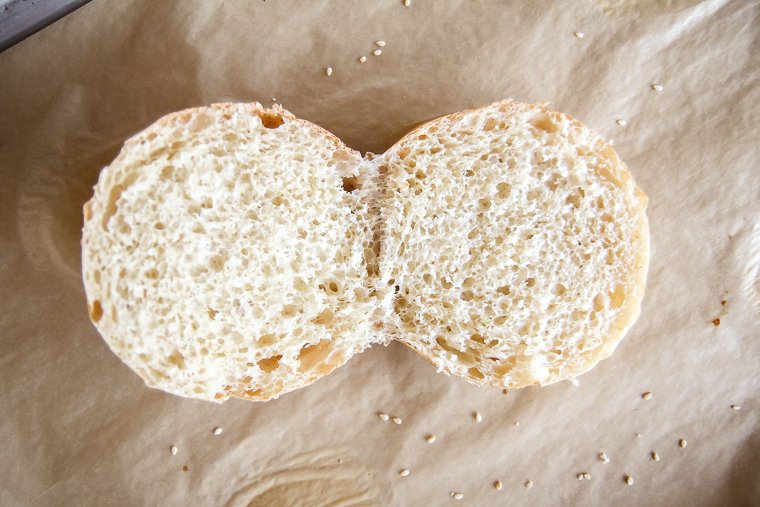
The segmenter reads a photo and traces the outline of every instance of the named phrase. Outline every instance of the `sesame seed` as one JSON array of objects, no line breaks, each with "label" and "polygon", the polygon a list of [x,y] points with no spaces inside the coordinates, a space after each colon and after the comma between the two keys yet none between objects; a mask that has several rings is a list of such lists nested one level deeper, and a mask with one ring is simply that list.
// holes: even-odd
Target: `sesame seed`
[{"label": "sesame seed", "polygon": [[686,448],[688,444],[686,440],[684,439],[680,439],[678,443],[681,448]]},{"label": "sesame seed", "polygon": [[662,85],[658,84],[652,84],[651,87],[652,90],[659,92],[663,91],[664,87]]},{"label": "sesame seed", "polygon": [[475,411],[474,413],[473,411],[473,417],[476,422],[482,422],[483,419],[481,414],[479,412]]},{"label": "sesame seed", "polygon": [[410,470],[406,469],[402,469],[399,471],[399,475],[402,477],[406,477],[410,475]]},{"label": "sesame seed", "polygon": [[642,398],[645,400],[650,400],[652,397],[652,393],[647,391],[642,394]]},{"label": "sesame seed", "polygon": [[610,460],[605,452],[602,452],[598,454],[599,459],[605,464],[609,463]]},{"label": "sesame seed", "polygon": [[514,427],[515,425],[516,427],[520,425],[519,421],[515,421],[514,423]]},{"label": "sesame seed", "polygon": [[575,37],[579,38],[580,39],[584,37],[584,33],[582,32],[574,32]]},{"label": "sesame seed", "polygon": [[375,45],[379,47],[385,47],[386,43],[386,42],[382,40],[379,40],[375,42]]},{"label": "sesame seed", "polygon": [[634,480],[632,476],[628,475],[625,476],[625,481],[628,486],[629,484],[629,486],[634,484]]},{"label": "sesame seed", "polygon": [[493,487],[497,490],[502,490],[503,486],[501,481],[500,480],[496,480],[495,482],[494,480]]},{"label": "sesame seed", "polygon": [[327,67],[325,70],[325,72],[328,77],[332,75],[333,71],[332,67]]},{"label": "sesame seed", "polygon": [[660,459],[658,454],[656,451],[652,451],[651,454],[651,459],[654,461],[659,461]]},{"label": "sesame seed", "polygon": [[731,409],[735,411],[737,411],[741,409],[741,406],[739,405],[733,404],[735,405],[731,405]]},{"label": "sesame seed", "polygon": [[425,437],[426,441],[431,444],[435,442],[436,440],[436,436],[432,434],[430,434]]},{"label": "sesame seed", "polygon": [[643,438],[643,435],[639,433],[636,433],[636,438]]},{"label": "sesame seed", "polygon": [[173,444],[170,448],[170,451],[172,455],[177,455],[178,451],[178,448],[174,445]]},{"label": "sesame seed", "polygon": [[384,421],[388,421],[389,419],[389,415],[381,412],[377,414],[380,419]]},{"label": "sesame seed", "polygon": [[403,422],[401,418],[396,416],[392,418],[392,422],[398,425],[402,424],[402,422]]},{"label": "sesame seed", "polygon": [[337,464],[342,464],[343,461],[342,458],[338,458],[337,462],[339,463]]},{"label": "sesame seed", "polygon": [[365,63],[367,61],[367,57],[363,55],[364,56],[362,56],[357,60],[361,63]]},{"label": "sesame seed", "polygon": [[626,126],[628,122],[626,120],[622,119],[617,119],[616,122],[619,126],[625,127]]},{"label": "sesame seed", "polygon": [[382,54],[382,50],[380,49],[376,49],[373,51],[373,55],[376,56],[380,56]]},{"label": "sesame seed", "polygon": [[583,473],[578,473],[577,476],[577,480],[581,481],[585,478],[584,477]]},{"label": "sesame seed", "polygon": [[586,480],[590,480],[591,478],[591,477],[590,473],[586,472],[583,473],[583,478]]},{"label": "sesame seed", "polygon": [[454,492],[452,495],[453,498],[457,500],[461,500],[463,497],[464,496],[463,493],[459,492]]},{"label": "sesame seed", "polygon": [[222,434],[223,432],[223,428],[221,427],[215,427],[213,431],[213,435],[218,436]]},{"label": "sesame seed", "polygon": [[526,489],[530,489],[533,487],[533,483],[531,480],[527,480],[524,484],[524,486]]},{"label": "sesame seed", "polygon": [[411,4],[411,0],[404,0],[403,3],[403,4],[405,7],[409,7]]}]

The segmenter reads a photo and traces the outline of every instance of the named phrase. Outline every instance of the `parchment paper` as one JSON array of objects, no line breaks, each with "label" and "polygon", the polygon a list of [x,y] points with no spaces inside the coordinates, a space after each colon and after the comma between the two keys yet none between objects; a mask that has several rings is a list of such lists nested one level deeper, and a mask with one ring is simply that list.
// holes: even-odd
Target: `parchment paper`
[{"label": "parchment paper", "polygon": [[[760,505],[760,168],[758,162],[760,95],[760,3],[735,0],[521,2],[417,0],[333,1],[94,1],[0,56],[0,496],[1,505],[649,505],[653,506]],[[504,393],[443,376],[400,344],[371,349],[313,386],[264,404],[233,401],[220,405],[182,399],[148,388],[107,349],[87,317],[79,264],[81,209],[100,171],[128,137],[169,111],[225,100],[271,102],[273,97],[299,116],[326,127],[357,149],[381,152],[412,126],[438,115],[510,97],[525,101],[547,101],[611,139],[650,199],[652,258],[642,316],[614,355],[581,378],[578,388],[568,383]],[[378,419],[378,410],[403,419],[400,425]],[[385,40],[382,56],[371,55],[376,40]]]}]

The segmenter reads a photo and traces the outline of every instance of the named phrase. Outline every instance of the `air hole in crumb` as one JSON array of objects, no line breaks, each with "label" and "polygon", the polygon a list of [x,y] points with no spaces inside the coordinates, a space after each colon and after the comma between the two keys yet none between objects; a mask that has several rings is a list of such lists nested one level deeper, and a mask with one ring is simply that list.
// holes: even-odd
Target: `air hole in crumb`
[{"label": "air hole in crumb", "polygon": [[599,312],[603,310],[606,306],[606,302],[604,297],[602,294],[598,294],[594,297],[593,304],[593,308],[595,312]]},{"label": "air hole in crumb", "polygon": [[433,279],[431,275],[429,273],[425,273],[423,276],[423,281],[428,284],[431,284]]},{"label": "air hole in crumb", "polygon": [[624,302],[625,296],[625,292],[623,286],[619,285],[614,289],[614,291],[609,293],[610,300],[610,304],[612,308],[620,308]]},{"label": "air hole in crumb", "polygon": [[162,230],[166,227],[165,226],[162,222],[158,222],[154,224],[154,228],[158,230]]},{"label": "air hole in crumb", "polygon": [[533,278],[528,278],[526,281],[526,285],[527,287],[531,287],[535,286],[536,282],[537,281]]},{"label": "air hole in crumb", "polygon": [[481,209],[487,210],[491,207],[491,203],[490,199],[486,198],[484,198],[479,200],[479,205]]},{"label": "air hole in crumb", "polygon": [[324,362],[331,350],[331,342],[328,340],[322,340],[314,345],[305,345],[299,353],[298,358],[300,362],[298,370],[300,372],[313,370],[315,367]]},{"label": "air hole in crumb", "polygon": [[329,309],[325,309],[316,317],[312,321],[313,323],[325,326],[328,326],[333,323],[334,319],[334,313]]},{"label": "air hole in crumb", "polygon": [[478,379],[484,379],[485,377],[483,373],[477,368],[476,367],[472,367],[468,369],[468,374],[472,377]]},{"label": "air hole in crumb", "polygon": [[554,291],[554,294],[560,296],[564,295],[566,292],[566,288],[564,285],[560,284],[556,284]]},{"label": "air hole in crumb", "polygon": [[343,190],[349,193],[361,188],[359,181],[357,177],[343,177],[342,180],[342,186]]},{"label": "air hole in crumb", "polygon": [[474,295],[472,291],[464,291],[460,296],[460,298],[464,301],[470,301],[474,299]]},{"label": "air hole in crumb", "polygon": [[508,318],[504,315],[503,315],[496,317],[493,321],[494,324],[498,326],[505,324]]},{"label": "air hole in crumb", "polygon": [[277,340],[275,335],[273,334],[268,334],[260,337],[256,340],[259,345],[264,346],[269,346],[275,344]]},{"label": "air hole in crumb", "polygon": [[258,113],[264,127],[268,129],[275,129],[282,125],[284,121],[281,115],[274,113],[261,112],[263,113]]},{"label": "air hole in crumb", "polygon": [[497,289],[497,293],[504,295],[510,295],[511,291],[510,286],[506,285],[508,286],[503,286]]},{"label": "air hole in crumb", "polygon": [[90,317],[93,322],[98,322],[102,318],[103,314],[103,310],[101,304],[99,300],[94,300],[90,306]]},{"label": "air hole in crumb", "polygon": [[483,128],[484,131],[489,131],[493,130],[497,127],[498,123],[496,119],[494,118],[488,118],[485,122]]},{"label": "air hole in crumb", "polygon": [[558,129],[557,125],[553,123],[549,117],[545,115],[541,115],[533,119],[530,123],[535,127],[549,133],[555,133]]},{"label": "air hole in crumb", "polygon": [[459,353],[461,352],[457,349],[453,347],[442,337],[436,337],[436,342],[440,347],[449,352],[455,353]]},{"label": "air hole in crumb", "polygon": [[280,359],[282,358],[282,355],[277,355],[261,360],[257,362],[258,367],[263,371],[267,373],[271,372],[277,369],[279,366]]},{"label": "air hole in crumb", "polygon": [[286,202],[284,198],[281,196],[277,196],[273,198],[271,202],[276,206],[279,206]]},{"label": "air hole in crumb", "polygon": [[176,351],[168,357],[169,364],[173,365],[180,369],[185,369],[186,365],[185,364],[185,360],[184,356],[180,353]]},{"label": "air hole in crumb", "polygon": [[485,342],[484,338],[479,334],[476,333],[476,334],[471,335],[470,338],[471,340],[479,343],[484,344]]}]

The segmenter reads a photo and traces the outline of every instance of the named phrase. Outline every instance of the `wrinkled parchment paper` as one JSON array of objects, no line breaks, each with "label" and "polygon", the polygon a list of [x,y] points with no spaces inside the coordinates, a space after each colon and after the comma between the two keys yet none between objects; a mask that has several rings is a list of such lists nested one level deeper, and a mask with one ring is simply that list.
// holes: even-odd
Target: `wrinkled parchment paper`
[{"label": "wrinkled parchment paper", "polygon": [[[411,0],[337,1],[95,1],[0,55],[0,495],[1,505],[447,505],[457,503],[449,494],[462,492],[461,505],[760,505],[760,57],[760,3],[727,0],[523,2]],[[148,388],[110,352],[88,320],[79,267],[81,208],[100,172],[128,137],[169,111],[220,101],[278,101],[299,116],[326,127],[357,149],[382,152],[411,127],[434,116],[510,97],[525,101],[547,101],[611,139],[650,199],[652,258],[642,316],[613,356],[572,384],[503,393],[443,376],[401,344],[371,349],[313,386],[261,405],[234,400],[222,405],[182,399]],[[402,418],[402,425],[380,420],[378,411]],[[386,41],[381,57],[372,55],[376,40]]]}]

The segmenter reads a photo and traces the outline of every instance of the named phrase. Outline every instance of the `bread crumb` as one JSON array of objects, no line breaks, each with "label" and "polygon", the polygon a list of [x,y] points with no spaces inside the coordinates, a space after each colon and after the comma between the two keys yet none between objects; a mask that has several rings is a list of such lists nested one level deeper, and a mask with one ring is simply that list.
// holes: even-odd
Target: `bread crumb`
[{"label": "bread crumb", "polygon": [[475,411],[474,413],[473,411],[473,417],[476,422],[482,422],[483,419],[481,414],[479,412]]},{"label": "bread crumb", "polygon": [[654,461],[659,461],[660,459],[658,454],[656,451],[652,451],[651,454],[651,459]]},{"label": "bread crumb", "polygon": [[530,489],[533,487],[533,483],[531,480],[527,480],[524,484],[524,486],[526,489]]},{"label": "bread crumb", "polygon": [[650,400],[652,397],[652,393],[648,391],[642,394],[642,398],[645,400]]},{"label": "bread crumb", "polygon": [[399,471],[399,475],[402,477],[406,477],[410,475],[410,470],[405,468]]},{"label": "bread crumb", "polygon": [[398,425],[402,424],[403,421],[402,420],[400,417],[393,417],[392,420],[392,422]]},{"label": "bread crumb", "polygon": [[605,464],[609,463],[610,460],[609,459],[606,453],[607,452],[600,452],[598,455],[599,459]]},{"label": "bread crumb", "polygon": [[617,119],[616,122],[618,125],[623,127],[627,126],[628,122],[626,120],[622,119]]},{"label": "bread crumb", "polygon": [[213,435],[218,436],[222,434],[223,432],[223,428],[221,427],[215,427],[213,431]]},{"label": "bread crumb", "polygon": [[658,84],[652,84],[651,87],[652,90],[659,92],[663,91],[664,87],[662,85]]},{"label": "bread crumb", "polygon": [[584,37],[584,33],[582,32],[576,32],[578,31],[574,32],[575,37],[581,39]]},{"label": "bread crumb", "polygon": [[509,394],[509,390],[507,389],[503,389],[502,392],[504,395],[508,395]]},{"label": "bread crumb", "polygon": [[380,419],[384,421],[388,421],[389,419],[389,415],[381,412],[377,414]]},{"label": "bread crumb", "polygon": [[186,465],[182,466],[182,472],[187,472],[189,469],[190,468]]},{"label": "bread crumb", "polygon": [[628,475],[626,475],[624,479],[625,479],[626,484],[629,485],[629,486],[634,484],[634,480],[632,476]]},{"label": "bread crumb", "polygon": [[496,480],[495,482],[494,480],[493,487],[497,490],[502,490],[503,486],[502,482],[500,480]]},{"label": "bread crumb", "polygon": [[680,439],[678,443],[678,445],[682,448],[686,448],[688,444],[686,440],[684,439]]},{"label": "bread crumb", "polygon": [[331,67],[327,67],[325,70],[325,72],[328,77],[332,75],[333,71],[333,68]]},{"label": "bread crumb", "polygon": [[435,442],[436,440],[436,436],[432,434],[428,434],[425,438],[427,442],[431,444]]},{"label": "bread crumb", "polygon": [[714,326],[719,326],[721,322],[721,319],[718,317],[717,317],[711,321]]},{"label": "bread crumb", "polygon": [[380,56],[382,54],[382,50],[380,49],[376,49],[373,51],[373,55],[376,56]]},{"label": "bread crumb", "polygon": [[375,42],[375,45],[379,47],[385,47],[386,43],[384,40],[379,40]]},{"label": "bread crumb", "polygon": [[175,445],[171,445],[170,449],[170,453],[173,455],[177,455],[178,451],[178,449]]},{"label": "bread crumb", "polygon": [[733,404],[732,406],[731,404],[731,409],[735,411],[737,411],[741,409],[741,406],[739,405]]},{"label": "bread crumb", "polygon": [[367,61],[367,57],[363,55],[358,59],[359,63],[365,63]]}]

